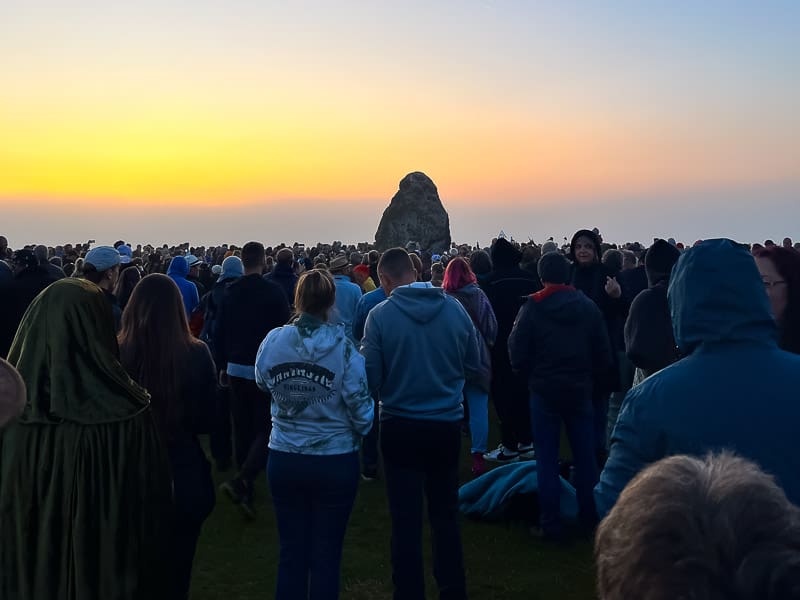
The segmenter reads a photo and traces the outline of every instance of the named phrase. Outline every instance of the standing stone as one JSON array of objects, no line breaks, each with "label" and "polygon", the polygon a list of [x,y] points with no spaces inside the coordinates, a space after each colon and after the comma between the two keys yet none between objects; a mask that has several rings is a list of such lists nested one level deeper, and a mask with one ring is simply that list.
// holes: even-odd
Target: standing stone
[{"label": "standing stone", "polygon": [[448,215],[439,198],[436,186],[428,176],[421,172],[412,172],[405,176],[399,184],[399,189],[384,212],[375,235],[375,241],[378,251],[384,251],[393,247],[405,247],[410,242],[418,243],[420,249],[440,254],[450,248],[451,240]]}]

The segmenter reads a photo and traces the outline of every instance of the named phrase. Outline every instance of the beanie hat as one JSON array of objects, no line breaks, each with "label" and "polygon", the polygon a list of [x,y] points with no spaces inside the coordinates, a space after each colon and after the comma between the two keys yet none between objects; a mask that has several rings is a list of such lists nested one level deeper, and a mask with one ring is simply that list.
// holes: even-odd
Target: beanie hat
[{"label": "beanie hat", "polygon": [[99,272],[103,272],[121,263],[121,258],[119,253],[113,246],[97,246],[88,252],[84,261],[85,265],[91,265]]},{"label": "beanie hat", "polygon": [[645,264],[647,268],[664,273],[668,273],[677,261],[680,256],[680,252],[674,246],[660,238],[649,248],[645,256]]},{"label": "beanie hat", "polygon": [[538,273],[542,282],[554,284],[564,284],[568,282],[570,268],[569,264],[565,257],[556,252],[550,252],[542,256],[538,263]]},{"label": "beanie hat", "polygon": [[521,259],[521,252],[512,244],[504,238],[499,238],[494,244],[491,249],[491,256],[492,262],[497,268],[512,267],[517,266]]},{"label": "beanie hat", "polygon": [[36,256],[33,251],[26,249],[19,249],[13,255],[12,262],[18,265],[24,266],[26,268],[36,268],[39,264],[38,258]]},{"label": "beanie hat", "polygon": [[217,264],[218,265],[213,265],[211,269],[212,274],[217,276],[221,275],[223,270],[221,265]]},{"label": "beanie hat", "polygon": [[370,275],[370,271],[368,266],[363,264],[359,264],[353,268],[353,272],[368,276]]},{"label": "beanie hat", "polygon": [[645,266],[648,278],[651,284],[656,283],[659,279],[669,275],[680,256],[680,251],[668,242],[662,239],[658,239],[654,243],[647,251],[645,255]]},{"label": "beanie hat", "polygon": [[222,273],[218,280],[221,281],[227,279],[233,279],[242,277],[244,274],[244,269],[243,264],[240,258],[235,256],[230,256],[223,261],[222,266]]}]

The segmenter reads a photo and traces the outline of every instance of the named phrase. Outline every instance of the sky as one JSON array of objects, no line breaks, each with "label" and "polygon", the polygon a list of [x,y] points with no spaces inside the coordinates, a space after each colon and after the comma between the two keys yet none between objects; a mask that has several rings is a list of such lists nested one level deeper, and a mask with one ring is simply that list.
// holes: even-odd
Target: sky
[{"label": "sky", "polygon": [[436,182],[456,240],[486,243],[502,229],[519,240],[569,236],[577,228],[598,226],[608,240],[627,241],[672,236],[686,241],[722,235],[750,241],[800,234],[800,3],[792,1],[538,1],[530,0],[387,1],[149,0],[4,0],[0,5],[0,230],[12,245],[87,240],[174,243],[362,241],[372,240],[382,213],[406,172],[423,171]]}]

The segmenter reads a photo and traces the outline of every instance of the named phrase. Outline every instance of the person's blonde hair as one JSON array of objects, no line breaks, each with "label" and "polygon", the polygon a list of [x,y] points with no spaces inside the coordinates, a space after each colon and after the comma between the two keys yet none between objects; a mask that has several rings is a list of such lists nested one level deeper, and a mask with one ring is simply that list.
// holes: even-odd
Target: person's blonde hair
[{"label": "person's blonde hair", "polygon": [[323,320],[327,320],[329,310],[334,305],[336,289],[333,278],[327,270],[317,268],[300,274],[296,288],[294,301],[295,309],[298,314],[304,313],[316,316]]},{"label": "person's blonde hair", "polygon": [[694,598],[708,600],[726,600],[730,598],[757,598],[761,600],[800,598],[800,510],[789,502],[783,490],[754,463],[727,453],[701,457],[673,456],[651,465],[631,481],[608,516],[599,526],[595,542],[598,593],[601,600],[670,600],[676,598]]}]

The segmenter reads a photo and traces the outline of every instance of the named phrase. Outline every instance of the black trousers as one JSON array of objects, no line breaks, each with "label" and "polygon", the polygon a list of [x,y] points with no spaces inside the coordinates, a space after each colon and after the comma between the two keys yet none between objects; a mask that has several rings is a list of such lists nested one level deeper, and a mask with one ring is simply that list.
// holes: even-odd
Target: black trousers
[{"label": "black trousers", "polygon": [[271,399],[269,394],[259,389],[254,381],[237,377],[230,377],[231,399],[231,411],[233,423],[235,458],[241,478],[251,482],[260,474],[265,473],[268,454],[268,440],[271,429],[270,404]]},{"label": "black trousers", "polygon": [[492,375],[490,393],[501,427],[501,441],[506,448],[516,451],[518,443],[524,445],[530,445],[533,439],[530,423],[529,391],[525,377],[515,374],[512,370],[507,356],[498,355],[496,359],[493,352]]},{"label": "black trousers", "polygon": [[427,498],[428,516],[431,530],[434,576],[437,582],[442,600],[461,600],[466,598],[466,589],[462,547],[458,514],[458,468],[461,440],[460,422],[445,422],[390,418],[381,422],[381,444],[387,493],[392,523],[391,554],[395,600],[424,600],[425,594],[422,543],[423,515],[423,501]]}]

